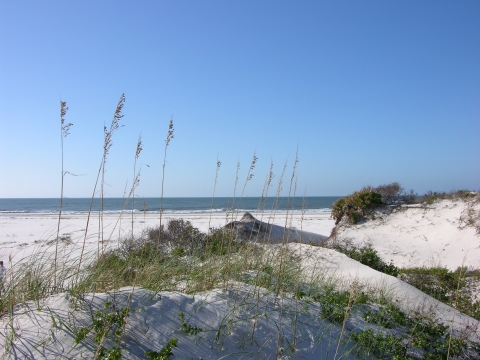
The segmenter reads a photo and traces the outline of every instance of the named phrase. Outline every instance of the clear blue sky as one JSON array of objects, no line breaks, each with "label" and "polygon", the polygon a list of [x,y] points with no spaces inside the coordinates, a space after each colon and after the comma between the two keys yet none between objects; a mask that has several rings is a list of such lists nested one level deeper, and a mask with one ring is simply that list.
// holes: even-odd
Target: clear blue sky
[{"label": "clear blue sky", "polygon": [[419,193],[429,190],[480,189],[480,1],[246,1],[1,1],[0,10],[0,197],[59,197],[61,169],[59,101],[63,100],[70,107],[65,120],[74,124],[65,142],[65,170],[78,175],[65,177],[65,197],[90,197],[102,155],[104,123],[109,125],[121,93],[126,96],[122,126],[114,136],[106,170],[106,196],[122,196],[127,182],[131,184],[136,141],[141,132],[144,146],[138,162],[142,167],[141,182],[136,192],[139,196],[160,196],[164,143],[170,118],[173,114],[175,136],[168,147],[165,179],[165,196],[212,196],[217,156],[221,160],[216,196],[233,195],[236,164],[240,161],[239,187],[243,186],[253,152],[259,159],[244,195],[260,196],[272,158],[275,175],[273,193],[285,162],[288,161],[283,194],[287,191],[297,145],[299,153],[297,193],[313,196],[346,195],[366,185],[375,185],[396,181]]}]

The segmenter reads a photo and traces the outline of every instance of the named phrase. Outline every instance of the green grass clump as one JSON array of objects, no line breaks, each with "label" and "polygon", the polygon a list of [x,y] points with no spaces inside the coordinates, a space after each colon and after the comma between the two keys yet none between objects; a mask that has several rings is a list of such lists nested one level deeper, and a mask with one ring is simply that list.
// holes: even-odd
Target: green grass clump
[{"label": "green grass clump", "polygon": [[412,268],[400,270],[402,280],[417,288],[423,292],[444,303],[454,307],[463,313],[480,321],[480,302],[472,299],[466,285],[468,281],[480,281],[480,271],[468,271],[464,268],[459,268],[455,271],[451,271],[445,268],[440,267],[428,268],[423,267],[419,268]]},{"label": "green grass clump", "polygon": [[387,264],[378,256],[378,252],[370,246],[367,246],[359,248],[353,248],[343,251],[346,255],[353,259],[358,261],[363,264],[383,273],[396,277],[398,274],[398,268],[391,262]]},{"label": "green grass clump", "polygon": [[[466,341],[455,337],[450,338],[449,327],[423,316],[416,314],[408,316],[397,307],[391,304],[385,307],[380,307],[378,312],[367,311],[363,315],[363,319],[369,323],[377,324],[381,328],[376,331],[370,329],[351,334],[351,338],[361,346],[357,350],[357,354],[369,358],[373,355],[377,358],[382,359],[444,359],[458,355],[462,353],[472,352],[467,358],[480,355],[476,349],[470,349]],[[403,329],[400,336],[398,331],[392,332],[384,329]]]},{"label": "green grass clump", "polygon": [[399,269],[394,265],[392,261],[389,264],[382,260],[378,254],[378,252],[369,245],[359,247],[349,243],[332,242],[325,245],[326,246],[344,254],[353,259],[363,264],[383,273],[396,277],[399,273]]},{"label": "green grass clump", "polygon": [[389,329],[393,328],[394,324],[405,326],[410,325],[410,320],[405,313],[401,312],[398,308],[391,304],[384,307],[380,307],[379,312],[366,311],[363,315],[363,319],[368,322],[377,324]]},{"label": "green grass clump", "polygon": [[335,219],[336,225],[345,215],[351,224],[356,224],[361,220],[372,210],[385,204],[382,200],[382,195],[370,187],[366,187],[359,191],[357,191],[352,194],[340,199],[333,203],[332,210],[332,217]]},{"label": "green grass clump", "polygon": [[199,291],[209,289],[218,282],[220,273],[227,277],[236,276],[236,262],[227,264],[222,258],[228,255],[232,255],[242,252],[254,251],[252,244],[235,241],[231,235],[223,233],[219,230],[206,234],[191,226],[191,224],[182,220],[171,220],[166,227],[160,230],[162,237],[162,246],[158,245],[158,229],[148,230],[145,235],[135,239],[129,238],[123,240],[118,249],[105,253],[88,266],[86,274],[76,287],[77,292],[105,291],[126,286],[138,286],[155,291],[164,290],[175,290],[178,283],[186,282],[188,288],[191,283],[191,291]]},{"label": "green grass clump", "polygon": [[172,338],[160,352],[149,350],[145,352],[145,356],[150,360],[167,360],[169,357],[174,355],[172,351],[173,347],[177,347],[178,339],[176,338]]},{"label": "green grass clump", "polygon": [[347,311],[346,310],[348,306],[352,307],[357,304],[365,304],[368,300],[368,296],[363,293],[353,294],[348,291],[338,291],[331,287],[325,287],[323,292],[313,295],[313,300],[322,304],[321,315],[325,318],[334,323],[342,323],[347,315]]}]

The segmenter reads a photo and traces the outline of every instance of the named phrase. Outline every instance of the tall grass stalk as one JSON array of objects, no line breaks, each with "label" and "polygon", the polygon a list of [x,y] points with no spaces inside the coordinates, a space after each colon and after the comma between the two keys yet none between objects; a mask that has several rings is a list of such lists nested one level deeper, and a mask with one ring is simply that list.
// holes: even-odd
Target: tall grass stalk
[{"label": "tall grass stalk", "polygon": [[[120,235],[121,225],[121,218],[124,211],[134,192],[134,191],[138,186],[140,182],[141,168],[137,173],[135,178],[134,179],[128,195],[126,199],[123,201],[122,208],[120,212],[120,214],[108,238],[108,242],[109,241],[111,240],[117,226],[120,222],[119,231],[119,235]],[[120,241],[121,237],[121,236],[119,236],[118,241]]]},{"label": "tall grass stalk", "polygon": [[[281,292],[281,301],[279,313],[279,317],[280,325],[278,333],[277,342],[277,359],[278,357],[278,352],[280,345],[283,314],[284,303],[285,293],[280,281],[281,277],[284,276],[284,268],[285,264],[284,263],[285,249],[289,241],[290,235],[290,231],[287,227],[289,216],[289,211],[287,206],[284,229],[281,246],[280,259],[280,265],[278,271],[278,280],[276,286],[275,294],[275,298],[274,302],[276,302],[280,290]],[[298,147],[291,177],[287,205],[290,205],[290,200],[294,179],[296,179],[296,170],[298,162]],[[292,204],[292,211],[293,213],[295,195],[296,189],[296,180],[294,190]]]},{"label": "tall grass stalk", "polygon": [[133,172],[134,185],[132,188],[132,212],[131,216],[132,220],[131,228],[132,226],[132,231],[131,236],[132,234],[132,240],[134,236],[134,215],[135,195],[134,191],[135,189],[135,181],[137,178],[136,167],[136,163],[142,150],[143,150],[142,146],[142,142],[141,133],[138,138],[135,156]]},{"label": "tall grass stalk", "polygon": [[[297,281],[296,281],[294,293],[295,295],[295,312],[294,321],[293,340],[292,349],[295,350],[297,341],[296,333],[297,333],[298,310],[299,293],[300,281],[300,277],[297,277]],[[300,241],[299,256],[302,257],[302,249],[303,241],[302,237],[303,231],[303,223],[305,212],[306,206],[305,199],[305,195],[306,191],[304,191],[304,193],[302,201],[302,210],[300,222]]]},{"label": "tall grass stalk", "polygon": [[85,248],[92,208],[99,179],[101,174],[104,169],[104,165],[106,161],[107,155],[112,145],[112,137],[115,131],[120,127],[119,122],[123,116],[122,111],[125,101],[125,96],[123,92],[117,104],[117,105],[111,125],[109,132],[104,126],[104,138],[103,153],[101,163],[98,172],[92,195],[90,202],[86,225],[84,233],[84,237],[81,251],[78,264],[78,268],[75,277],[75,285],[77,285]]},{"label": "tall grass stalk", "polygon": [[[293,167],[292,175],[290,181],[288,196],[288,200],[287,204],[290,204],[290,201],[292,193],[292,188],[296,174],[296,171],[298,163],[298,149],[297,149],[295,161]],[[288,206],[287,208],[284,229],[284,234],[282,240],[282,246],[288,243],[290,235],[290,231],[287,232],[288,226],[287,228],[289,213]],[[280,277],[283,270],[283,264],[284,260],[283,255],[283,251],[281,252],[280,261],[279,272],[278,276]],[[280,288],[277,282],[277,287],[275,293],[276,297],[278,296]],[[292,204],[292,208],[293,207],[295,195],[294,193]],[[295,186],[295,192],[296,190],[296,184]]]},{"label": "tall grass stalk", "polygon": [[160,197],[160,210],[159,223],[158,242],[157,247],[159,247],[160,246],[161,238],[162,218],[163,212],[163,203],[164,187],[165,171],[166,161],[167,149],[172,138],[173,140],[174,136],[174,133],[173,120],[171,117],[170,121],[167,136],[165,140],[164,155],[162,170],[161,196]]},{"label": "tall grass stalk", "polygon": [[[468,251],[467,251],[464,256],[462,263],[462,265],[459,269],[458,276],[457,287],[455,293],[455,303],[454,308],[456,309],[457,307],[461,281],[462,277],[462,271],[464,268],[465,261],[468,253]],[[447,360],[450,358],[451,343],[452,339],[453,327],[455,316],[455,311],[454,311],[452,316],[452,320],[450,325],[449,334],[449,338],[447,354]],[[465,272],[466,274],[466,269]]]},{"label": "tall grass stalk", "polygon": [[[232,211],[232,215],[231,219],[233,222],[234,218],[235,209],[236,191],[237,187],[239,178],[240,165],[240,161],[238,159],[237,163],[235,180],[233,193],[232,208],[231,206]],[[228,214],[228,207],[227,209],[227,216]],[[227,218],[228,220],[228,215]]]},{"label": "tall grass stalk", "polygon": [[102,168],[101,191],[100,196],[101,194],[99,213],[99,241],[101,235],[101,255],[104,251],[104,230],[103,221],[104,199],[105,173],[107,160],[107,156],[112,145],[112,139],[113,135],[117,129],[124,125],[120,125],[119,122],[124,115],[121,113],[125,100],[124,94],[122,94],[113,117],[109,130],[104,125],[104,140],[105,138],[103,156],[101,170]]},{"label": "tall grass stalk", "polygon": [[237,220],[241,204],[241,202],[243,198],[244,192],[249,181],[254,177],[254,173],[253,172],[255,168],[255,165],[258,159],[257,155],[256,157],[256,152],[254,152],[249,169],[247,173],[247,177],[246,177],[244,185],[242,189],[242,191],[237,208],[235,219],[236,220]]},{"label": "tall grass stalk", "polygon": [[[274,163],[273,165],[273,160],[271,160],[269,172],[262,191],[262,196],[259,204],[259,208],[261,213],[260,221],[263,221],[263,217],[267,198],[268,198],[268,192],[270,188],[272,180],[274,176],[273,171]],[[254,295],[256,299],[254,321],[253,320],[251,339],[251,344],[253,344],[255,331],[257,322],[257,317],[259,309],[260,295],[260,287],[259,278],[260,272],[257,272],[255,276],[254,283]],[[264,253],[263,255],[263,251],[260,256],[260,262],[263,263]],[[259,235],[257,234],[257,240]]]},{"label": "tall grass stalk", "polygon": [[[268,223],[268,225],[273,224],[278,210],[279,204],[279,200],[282,189],[283,181],[287,167],[287,165],[288,161],[285,161],[277,186],[276,192],[273,203],[272,202],[271,214]],[[269,243],[271,234],[270,232],[265,242]]]},{"label": "tall grass stalk", "polygon": [[352,305],[355,294],[356,287],[357,281],[357,277],[357,273],[351,285],[350,289],[349,298],[348,304],[345,310],[344,317],[340,334],[337,344],[336,351],[335,350],[334,360],[336,360],[340,346],[343,335],[345,331],[346,322],[347,322]]},{"label": "tall grass stalk", "polygon": [[[253,178],[254,174],[253,171],[255,167],[255,165],[258,159],[256,155],[256,152],[254,152],[252,159],[245,181],[239,201],[236,212],[234,206],[231,211],[236,213],[235,214],[235,219],[234,217],[235,222],[237,220],[244,192],[247,185],[249,181]],[[240,164],[238,161],[237,166],[237,171],[234,192],[234,203],[235,201],[235,194],[238,181],[238,171],[240,168]],[[231,252],[231,247],[232,239],[229,240],[228,253],[228,258],[230,258]],[[235,297],[235,302],[234,306],[236,305],[236,301],[238,293],[238,291],[237,290]],[[227,262],[227,266],[229,266],[229,262]],[[228,279],[227,281],[227,287],[228,285]],[[233,217],[233,213],[232,214],[232,219]]]},{"label": "tall grass stalk", "polygon": [[63,206],[64,180],[66,173],[64,170],[64,137],[68,136],[70,127],[74,125],[71,123],[65,124],[65,116],[68,110],[66,102],[60,100],[60,116],[61,144],[61,184],[60,205],[58,218],[57,231],[55,250],[54,269],[54,288],[58,287],[57,286],[57,275],[56,277],[57,268],[58,246],[60,229],[61,217]]},{"label": "tall grass stalk", "polygon": [[[122,238],[121,237],[121,223],[123,212],[124,207],[125,209],[126,204],[128,201],[129,200],[125,198],[126,196],[127,189],[128,183],[128,178],[125,184],[124,191],[122,197],[122,210],[120,211],[119,220],[119,224],[118,235],[118,239]],[[117,242],[117,245],[119,245],[119,242]]]},{"label": "tall grass stalk", "polygon": [[215,176],[214,187],[212,196],[212,200],[210,213],[208,226],[208,230],[210,230],[212,214],[213,210],[214,200],[216,187],[218,178],[218,174],[221,164],[222,163],[218,160],[218,156],[217,155],[216,169]]}]

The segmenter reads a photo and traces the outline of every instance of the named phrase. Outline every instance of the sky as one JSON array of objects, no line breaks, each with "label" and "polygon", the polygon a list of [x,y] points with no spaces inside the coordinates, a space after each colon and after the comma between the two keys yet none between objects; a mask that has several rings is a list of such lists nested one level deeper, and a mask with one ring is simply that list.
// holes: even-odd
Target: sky
[{"label": "sky", "polygon": [[[143,149],[135,165],[141,180],[134,193],[144,197],[160,197],[163,183],[164,196],[229,196],[243,192],[245,196],[261,196],[272,162],[274,177],[268,195],[293,193],[309,196],[343,196],[361,188],[395,182],[418,193],[464,189],[480,190],[480,1],[472,1],[162,1],[36,1],[0,1],[0,198],[60,197],[62,173],[62,156],[60,124],[60,101],[65,101],[69,109],[64,120],[73,124],[63,142],[64,197],[92,197],[103,153],[104,126],[109,127],[122,92],[126,96],[120,128],[114,133],[105,168],[105,197],[121,197],[132,188],[137,139],[141,135]],[[164,151],[170,118],[174,125],[174,137]],[[246,181],[254,154],[258,158],[251,173],[254,177]]]}]

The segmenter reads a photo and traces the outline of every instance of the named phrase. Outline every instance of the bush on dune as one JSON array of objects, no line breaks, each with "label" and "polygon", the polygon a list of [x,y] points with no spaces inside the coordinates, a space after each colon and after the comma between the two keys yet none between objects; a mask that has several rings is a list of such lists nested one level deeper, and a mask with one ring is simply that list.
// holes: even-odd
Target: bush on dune
[{"label": "bush on dune", "polygon": [[412,189],[408,194],[398,182],[378,186],[374,188],[369,186],[364,188],[334,202],[332,209],[332,216],[335,220],[336,225],[345,216],[351,224],[355,224],[362,220],[376,208],[388,205],[399,205],[411,203],[415,202],[415,195]]},{"label": "bush on dune", "polygon": [[335,220],[337,225],[343,217],[346,216],[351,224],[356,224],[361,220],[372,210],[379,206],[383,206],[382,195],[370,187],[366,187],[359,191],[357,191],[346,197],[339,199],[333,204],[332,211],[332,216]]}]

